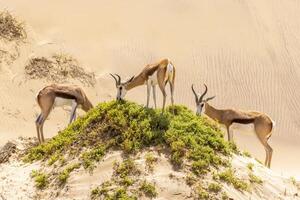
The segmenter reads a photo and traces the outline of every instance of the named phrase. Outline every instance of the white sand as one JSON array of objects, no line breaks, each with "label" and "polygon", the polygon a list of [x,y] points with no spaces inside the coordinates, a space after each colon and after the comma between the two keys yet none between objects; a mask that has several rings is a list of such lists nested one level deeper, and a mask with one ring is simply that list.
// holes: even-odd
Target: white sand
[{"label": "white sand", "polygon": [[[300,3],[296,1],[268,0],[230,0],[226,1],[196,0],[184,1],[180,0],[152,1],[133,0],[129,2],[100,0],[81,1],[67,0],[63,1],[55,0],[50,1],[26,0],[0,0],[0,8],[7,9],[26,22],[29,33],[29,41],[20,48],[20,57],[11,65],[1,64],[0,69],[0,144],[4,144],[7,140],[21,135],[32,136],[36,134],[34,124],[35,117],[38,111],[34,98],[37,91],[47,83],[40,81],[24,81],[23,65],[31,55],[47,55],[53,52],[69,52],[85,66],[95,71],[98,83],[95,88],[86,89],[94,104],[114,98],[115,94],[114,84],[108,72],[118,72],[125,78],[137,73],[146,64],[168,57],[173,61],[177,69],[176,92],[176,102],[187,105],[194,109],[194,99],[190,90],[190,85],[195,82],[198,90],[202,90],[202,83],[206,82],[209,87],[209,95],[218,95],[212,104],[221,108],[229,107],[262,111],[268,113],[277,124],[276,130],[270,140],[271,145],[274,149],[272,168],[281,173],[299,176],[300,162],[298,158],[300,153],[300,87],[300,36]],[[236,131],[234,136],[240,147],[247,150],[260,159],[264,160],[264,150],[254,135]],[[55,135],[58,129],[62,129],[67,124],[67,113],[58,108],[51,115],[45,126],[45,133],[48,138]],[[145,104],[146,89],[141,87],[129,92],[127,98]]]}]

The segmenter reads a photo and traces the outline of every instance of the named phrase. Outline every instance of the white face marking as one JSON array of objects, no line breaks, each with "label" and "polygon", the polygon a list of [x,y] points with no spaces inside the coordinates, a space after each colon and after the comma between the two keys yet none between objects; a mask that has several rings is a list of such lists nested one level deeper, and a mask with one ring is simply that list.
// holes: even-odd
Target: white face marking
[{"label": "white face marking", "polygon": [[117,86],[117,98],[116,96],[117,100],[123,100],[127,92],[127,91],[123,85],[119,85],[121,86]]},{"label": "white face marking", "polygon": [[197,105],[197,109],[196,113],[197,115],[201,115],[202,114],[203,106],[204,108],[204,104],[202,101],[201,103]]}]

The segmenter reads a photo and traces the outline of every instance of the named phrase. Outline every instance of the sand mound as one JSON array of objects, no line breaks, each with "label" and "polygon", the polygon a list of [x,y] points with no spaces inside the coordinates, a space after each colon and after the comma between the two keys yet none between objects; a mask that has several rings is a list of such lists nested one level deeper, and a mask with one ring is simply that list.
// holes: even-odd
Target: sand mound
[{"label": "sand mound", "polygon": [[0,12],[0,37],[1,37],[8,41],[23,40],[25,40],[27,36],[26,33],[24,25],[24,23],[19,21],[8,12],[6,11],[2,12]]},{"label": "sand mound", "polygon": [[35,57],[30,59],[28,63],[25,67],[25,71],[27,78],[32,79],[45,79],[48,81],[59,83],[64,83],[69,82],[72,80],[77,80],[85,85],[90,86],[94,86],[95,82],[95,77],[94,73],[86,72],[83,67],[80,66],[78,61],[70,55],[64,54],[55,54],[50,57]]},{"label": "sand mound", "polygon": [[19,51],[19,46],[20,42],[24,42],[27,37],[27,34],[25,28],[24,23],[18,20],[8,12],[7,11],[3,11],[1,12],[0,13],[0,39],[1,37],[0,44],[0,64],[7,64],[9,65],[18,58],[20,54]]},{"label": "sand mound", "polygon": [[132,199],[230,199],[297,199],[299,191],[295,183],[283,177],[278,177],[254,159],[243,156],[233,145],[225,141],[217,125],[206,119],[195,115],[192,111],[183,106],[168,107],[165,114],[161,114],[161,110],[145,109],[144,107],[131,102],[122,102],[112,101],[100,104],[83,117],[77,120],[56,136],[45,143],[30,149],[23,160],[29,163],[40,163],[40,168],[31,173],[34,182],[38,190],[36,195],[40,199]]}]

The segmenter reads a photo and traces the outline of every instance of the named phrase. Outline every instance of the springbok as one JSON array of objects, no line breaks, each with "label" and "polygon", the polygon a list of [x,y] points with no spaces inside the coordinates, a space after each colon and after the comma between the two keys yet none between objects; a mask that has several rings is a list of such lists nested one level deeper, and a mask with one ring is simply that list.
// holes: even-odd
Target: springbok
[{"label": "springbok", "polygon": [[147,102],[146,107],[149,107],[149,103],[151,88],[152,86],[153,93],[153,97],[155,108],[157,107],[156,100],[156,85],[158,85],[163,95],[163,106],[162,110],[164,111],[166,100],[167,95],[165,89],[166,84],[169,83],[170,87],[171,95],[171,102],[173,106],[174,100],[173,94],[174,95],[175,72],[175,68],[171,61],[167,59],[164,59],[159,62],[154,64],[150,64],[145,67],[140,74],[129,79],[129,80],[122,83],[121,78],[118,74],[110,74],[114,79],[116,84],[117,92],[117,100],[122,100],[125,96],[128,90],[130,90],[135,87],[142,85],[147,85]]},{"label": "springbok", "polygon": [[203,108],[205,109],[204,114],[216,121],[225,126],[227,130],[228,140],[233,142],[233,136],[230,131],[230,127],[233,123],[246,124],[254,124],[254,129],[257,137],[264,147],[266,152],[265,165],[270,168],[273,150],[268,143],[268,139],[271,137],[273,128],[274,128],[275,124],[269,116],[263,113],[255,111],[244,111],[233,109],[216,109],[207,102],[215,97],[215,96],[204,99],[208,89],[204,83],[205,89],[204,93],[200,97],[195,91],[192,84],[192,90],[195,96],[196,106],[197,104],[197,110],[196,114],[201,115]]},{"label": "springbok", "polygon": [[44,142],[43,126],[45,121],[54,107],[61,107],[66,105],[70,105],[72,107],[71,112],[69,123],[73,122],[76,118],[76,111],[77,107],[81,107],[85,112],[89,111],[93,106],[82,89],[80,87],[73,85],[62,85],[52,84],[41,89],[38,93],[36,97],[37,102],[41,110],[41,114],[37,117],[36,122],[36,127],[38,139],[40,143]]}]

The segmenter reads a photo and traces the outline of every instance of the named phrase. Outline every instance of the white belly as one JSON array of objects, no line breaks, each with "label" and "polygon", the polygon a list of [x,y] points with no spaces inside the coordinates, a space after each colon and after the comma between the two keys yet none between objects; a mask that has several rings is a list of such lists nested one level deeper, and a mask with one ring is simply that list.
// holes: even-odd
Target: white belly
[{"label": "white belly", "polygon": [[148,84],[154,85],[158,84],[157,73],[157,71],[155,71],[152,75],[148,77]]},{"label": "white belly", "polygon": [[54,107],[56,107],[71,106],[72,106],[72,104],[76,101],[72,99],[67,99],[59,97],[57,97],[55,98]]}]

